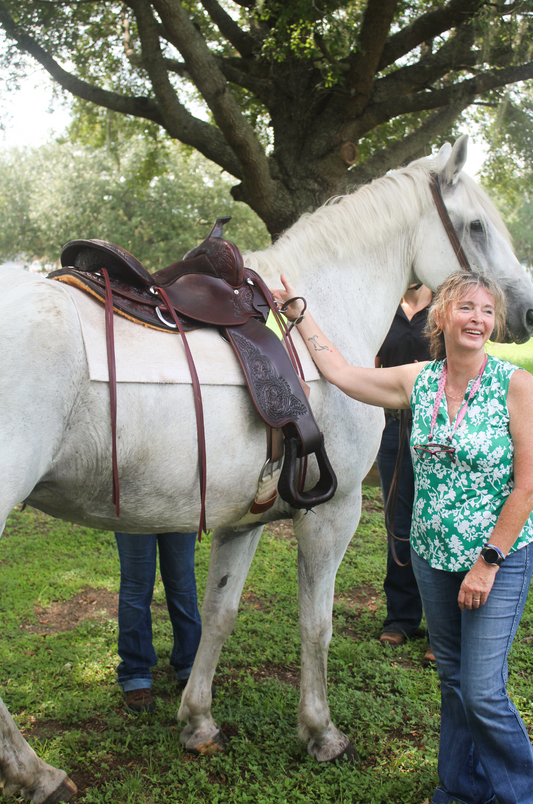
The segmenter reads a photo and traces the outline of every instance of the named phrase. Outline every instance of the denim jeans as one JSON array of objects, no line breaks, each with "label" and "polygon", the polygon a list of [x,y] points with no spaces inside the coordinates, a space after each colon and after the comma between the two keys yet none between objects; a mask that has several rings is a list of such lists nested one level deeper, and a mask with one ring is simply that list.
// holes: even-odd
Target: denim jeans
[{"label": "denim jeans", "polygon": [[533,751],[526,729],[506,690],[507,676],[507,658],[524,608],[533,569],[533,546],[531,544],[508,556],[496,574],[494,585],[485,604],[474,610],[460,611],[457,601],[460,586],[466,572],[455,573],[434,569],[413,550],[412,559],[429,627],[441,685],[441,729],[438,768],[440,783],[433,795],[432,804],[485,804],[496,801],[500,804],[533,804]]},{"label": "denim jeans", "polygon": [[[388,544],[387,569],[384,585],[387,605],[387,614],[382,630],[405,634],[408,638],[419,628],[422,617],[422,604],[417,584],[411,564],[401,567],[395,561]],[[414,495],[414,478],[408,439],[403,452],[396,511],[393,527],[395,535],[403,539],[409,539]],[[381,485],[385,504],[388,498],[394,473],[398,451],[400,422],[395,418],[389,419],[383,432],[381,444],[377,459]],[[410,557],[410,548],[409,541],[395,541],[395,547],[398,558],[402,564],[408,564]]]},{"label": "denim jeans", "polygon": [[117,672],[117,680],[124,692],[141,688],[150,688],[152,680],[150,668],[157,664],[157,657],[152,642],[152,623],[150,606],[155,582],[157,547],[159,547],[160,570],[164,586],[168,611],[173,631],[174,643],[170,661],[178,680],[188,679],[201,637],[201,622],[198,608],[194,561],[196,533],[134,534],[115,533],[120,562],[121,574],[118,615],[118,652],[121,659]]}]

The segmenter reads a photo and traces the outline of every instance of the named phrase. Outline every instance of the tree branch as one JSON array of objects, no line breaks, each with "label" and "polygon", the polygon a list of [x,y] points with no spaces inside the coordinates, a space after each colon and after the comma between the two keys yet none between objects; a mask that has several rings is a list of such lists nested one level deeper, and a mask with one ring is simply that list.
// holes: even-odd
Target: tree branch
[{"label": "tree branch", "polygon": [[163,57],[163,62],[165,69],[177,75],[185,80],[192,81],[191,77],[184,62],[173,59],[167,57]]},{"label": "tree branch", "polygon": [[[256,96],[256,98],[266,105],[272,94],[272,87],[267,81],[257,78],[241,68],[245,63],[240,59],[226,59],[215,56],[218,66],[227,81],[232,83],[247,90]],[[191,75],[185,63],[176,59],[164,58],[164,64],[166,69],[178,75],[185,80],[192,81]]]},{"label": "tree branch", "polygon": [[399,0],[368,0],[364,14],[356,53],[351,55],[349,60],[350,68],[346,80],[357,88],[357,95],[355,101],[350,103],[352,114],[357,114],[366,104],[371,95],[373,81]]},{"label": "tree branch", "polygon": [[242,165],[243,181],[247,197],[255,200],[250,202],[256,212],[259,208],[272,209],[283,203],[282,195],[286,204],[289,199],[286,189],[271,178],[267,157],[253,129],[244,116],[228,87],[223,74],[203,38],[191,22],[180,0],[153,0],[153,4],[165,26],[184,59],[194,83],[211,110],[215,120],[230,147]]},{"label": "tree branch", "polygon": [[426,13],[419,17],[399,32],[390,37],[383,50],[377,71],[381,71],[392,64],[424,42],[438,35],[473,18],[482,6],[487,4],[487,0],[451,0],[448,4]]},{"label": "tree branch", "polygon": [[158,105],[153,99],[141,96],[129,97],[97,87],[72,75],[63,69],[52,56],[39,45],[35,39],[21,29],[14,21],[7,10],[2,0],[0,0],[0,23],[8,36],[14,40],[19,50],[28,54],[41,64],[44,68],[59,85],[78,98],[88,101],[117,112],[151,120],[162,125],[162,118]]},{"label": "tree branch", "polygon": [[203,6],[209,16],[219,29],[222,34],[243,57],[248,57],[253,55],[254,49],[254,39],[242,29],[220,5],[216,0],[201,0]]},{"label": "tree branch", "polygon": [[123,5],[122,12],[123,44],[123,47],[126,57],[132,66],[137,67],[142,67],[142,61],[138,54],[136,53],[130,29],[130,21],[128,17],[126,7]]},{"label": "tree branch", "polygon": [[414,131],[405,137],[394,141],[387,147],[369,157],[363,164],[356,166],[348,171],[342,181],[339,190],[345,193],[354,188],[370,181],[379,176],[383,175],[389,170],[394,169],[416,157],[425,145],[447,129],[452,124],[471,101],[471,99],[453,104],[432,114],[425,122]]},{"label": "tree branch", "polygon": [[472,99],[490,90],[533,77],[533,61],[527,64],[484,73],[471,79],[456,83],[438,90],[414,93],[390,102],[369,105],[361,117],[346,128],[346,136],[355,141],[380,124],[404,114],[440,108],[457,103],[463,103],[465,98]]},{"label": "tree branch", "polygon": [[450,72],[474,67],[480,57],[480,53],[471,49],[475,41],[475,33],[472,25],[464,25],[459,28],[454,36],[450,37],[438,51],[423,56],[418,63],[405,66],[377,80],[374,85],[374,90],[372,98],[372,103],[383,102],[398,96],[425,88],[430,89],[433,82]]},{"label": "tree branch", "polygon": [[237,178],[242,179],[242,170],[239,160],[231,149],[218,129],[211,125],[193,116],[181,103],[169,79],[167,68],[160,46],[158,24],[152,12],[151,4],[146,0],[127,0],[135,14],[142,47],[142,63],[148,74],[156,95],[164,126],[170,136],[194,147],[207,157]]}]

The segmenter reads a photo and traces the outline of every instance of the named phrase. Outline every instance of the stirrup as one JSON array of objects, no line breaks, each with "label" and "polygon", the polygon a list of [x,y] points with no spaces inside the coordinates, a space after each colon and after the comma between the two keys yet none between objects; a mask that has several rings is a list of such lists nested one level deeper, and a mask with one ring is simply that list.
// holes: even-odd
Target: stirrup
[{"label": "stirrup", "polygon": [[278,486],[278,491],[282,499],[288,503],[294,508],[308,510],[331,499],[337,488],[337,479],[326,453],[324,443],[324,437],[321,433],[321,446],[315,453],[319,468],[320,476],[314,488],[308,491],[298,491],[295,481],[296,471],[296,465],[299,442],[295,437],[285,437],[285,458]]}]

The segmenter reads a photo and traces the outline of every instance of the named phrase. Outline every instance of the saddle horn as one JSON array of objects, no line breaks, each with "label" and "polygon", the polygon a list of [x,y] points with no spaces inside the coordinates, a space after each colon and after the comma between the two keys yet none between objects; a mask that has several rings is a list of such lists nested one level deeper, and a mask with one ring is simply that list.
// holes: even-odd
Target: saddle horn
[{"label": "saddle horn", "polygon": [[217,219],[210,233],[206,239],[215,238],[222,238],[223,234],[223,226],[231,220],[233,216],[226,216]]},{"label": "saddle horn", "polygon": [[188,251],[182,261],[190,260],[203,255],[207,256],[215,267],[216,273],[233,288],[238,288],[244,283],[244,262],[238,247],[230,241],[224,240],[222,236],[224,224],[231,220],[231,215],[217,219],[210,233],[204,241],[194,248]]}]

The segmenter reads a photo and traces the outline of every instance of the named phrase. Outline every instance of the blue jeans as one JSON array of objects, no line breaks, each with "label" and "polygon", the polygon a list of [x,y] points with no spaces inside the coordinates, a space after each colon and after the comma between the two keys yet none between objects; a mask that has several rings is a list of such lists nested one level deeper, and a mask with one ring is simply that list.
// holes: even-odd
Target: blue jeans
[{"label": "blue jeans", "polygon": [[525,604],[533,569],[533,545],[529,545],[508,556],[496,575],[493,587],[485,604],[478,609],[461,611],[456,600],[465,572],[454,573],[434,569],[413,550],[412,559],[431,636],[431,644],[435,654],[441,686],[441,729],[438,768],[440,783],[433,795],[432,804],[485,804],[496,801],[500,804],[533,804],[533,751],[526,729],[506,690],[507,676],[507,659]]},{"label": "blue jeans", "polygon": [[[389,544],[387,558],[387,570],[384,584],[387,606],[387,615],[383,625],[383,630],[403,634],[409,637],[419,628],[422,617],[422,604],[417,584],[411,564],[401,567],[395,562]],[[403,539],[409,539],[414,495],[414,477],[408,440],[409,434],[403,451],[401,472],[396,511],[393,527],[395,535]],[[381,485],[385,504],[389,495],[395,468],[398,451],[400,422],[396,419],[389,419],[383,432],[381,444],[377,459]],[[398,558],[403,565],[410,561],[410,548],[409,541],[395,541],[395,547]]]},{"label": "blue jeans", "polygon": [[117,680],[124,692],[141,688],[150,688],[152,679],[150,669],[157,664],[157,657],[152,642],[152,624],[150,608],[155,580],[157,547],[159,546],[160,569],[165,591],[167,606],[173,631],[174,643],[170,661],[178,680],[187,679],[190,674],[201,636],[201,621],[198,609],[194,561],[196,533],[134,534],[115,533],[120,562],[121,574],[118,615],[118,652],[121,659],[117,672]]}]

